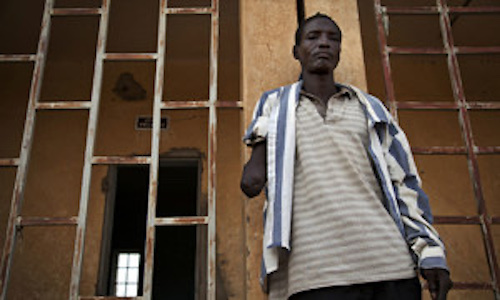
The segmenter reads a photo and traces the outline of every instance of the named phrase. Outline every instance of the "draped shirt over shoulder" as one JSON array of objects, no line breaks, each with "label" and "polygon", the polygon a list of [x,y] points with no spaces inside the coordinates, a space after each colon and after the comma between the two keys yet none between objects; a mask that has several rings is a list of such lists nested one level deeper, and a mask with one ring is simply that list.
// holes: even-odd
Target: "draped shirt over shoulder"
[{"label": "draped shirt over shoulder", "polygon": [[[420,268],[439,268],[448,269],[446,262],[444,245],[432,225],[432,217],[427,196],[421,188],[421,184],[406,136],[380,101],[376,98],[359,90],[355,86],[341,85],[350,88],[359,99],[366,117],[369,143],[366,148],[382,191],[383,205],[411,250],[416,265]],[[295,126],[296,118],[296,110],[299,100],[302,81],[263,93],[255,108],[253,119],[244,136],[244,142],[248,145],[267,140],[267,200],[265,206],[265,218],[263,244],[263,260],[261,282],[265,291],[267,285],[266,281],[267,275],[278,269],[279,252],[283,249],[290,251],[291,226],[296,138]]]}]

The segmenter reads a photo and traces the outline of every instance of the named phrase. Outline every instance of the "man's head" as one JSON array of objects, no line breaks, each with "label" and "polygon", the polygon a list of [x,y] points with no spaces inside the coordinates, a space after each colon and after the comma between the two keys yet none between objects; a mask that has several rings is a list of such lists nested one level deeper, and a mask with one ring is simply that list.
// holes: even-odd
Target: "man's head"
[{"label": "man's head", "polygon": [[297,29],[295,36],[295,44],[293,48],[293,53],[295,58],[300,61],[303,72],[317,73],[319,74],[331,72],[335,69],[339,61],[340,49],[342,34],[340,28],[329,16],[318,13],[302,22]]}]

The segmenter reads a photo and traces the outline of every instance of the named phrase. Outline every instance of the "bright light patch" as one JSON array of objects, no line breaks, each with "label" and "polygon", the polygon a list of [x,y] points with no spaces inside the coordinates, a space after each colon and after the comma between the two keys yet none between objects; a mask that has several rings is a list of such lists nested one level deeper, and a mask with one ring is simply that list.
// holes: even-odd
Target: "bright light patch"
[{"label": "bright light patch", "polygon": [[116,279],[115,284],[116,296],[121,297],[133,297],[137,296],[138,292],[139,276],[140,254],[136,253],[118,253],[118,262],[116,272]]}]

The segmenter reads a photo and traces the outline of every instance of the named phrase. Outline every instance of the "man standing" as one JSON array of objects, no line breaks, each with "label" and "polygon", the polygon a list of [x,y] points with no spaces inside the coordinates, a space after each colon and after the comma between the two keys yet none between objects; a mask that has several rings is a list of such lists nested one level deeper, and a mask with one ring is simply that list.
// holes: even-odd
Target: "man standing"
[{"label": "man standing", "polygon": [[385,299],[421,299],[421,292],[417,271],[427,280],[432,299],[444,300],[451,285],[443,244],[432,225],[432,218],[427,197],[420,187],[420,181],[405,135],[379,100],[352,86],[335,83],[333,72],[340,59],[341,30],[331,18],[321,13],[305,20],[297,29],[293,54],[302,66],[302,78],[299,82],[264,93],[255,109],[253,119],[244,137],[245,144],[252,146],[252,154],[243,171],[241,188],[249,198],[258,195],[267,182],[265,215],[262,285],[269,293],[269,299]]}]

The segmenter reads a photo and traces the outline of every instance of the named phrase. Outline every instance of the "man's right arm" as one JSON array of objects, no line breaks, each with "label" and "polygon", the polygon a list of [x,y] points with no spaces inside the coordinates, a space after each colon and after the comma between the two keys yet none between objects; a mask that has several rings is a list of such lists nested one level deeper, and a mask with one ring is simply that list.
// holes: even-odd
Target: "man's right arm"
[{"label": "man's right arm", "polygon": [[243,171],[240,185],[241,189],[247,196],[251,198],[257,196],[261,191],[265,185],[267,180],[267,168],[266,164],[267,150],[267,145],[266,141],[255,144],[252,148],[252,152],[251,156],[249,160],[245,165]]},{"label": "man's right arm", "polygon": [[253,114],[252,120],[243,138],[243,142],[248,146],[252,147],[252,153],[250,158],[244,167],[240,185],[242,191],[250,198],[257,196],[266,184],[267,180],[267,137],[270,115],[279,105],[278,95],[281,89],[276,89],[264,93],[256,105]]}]

